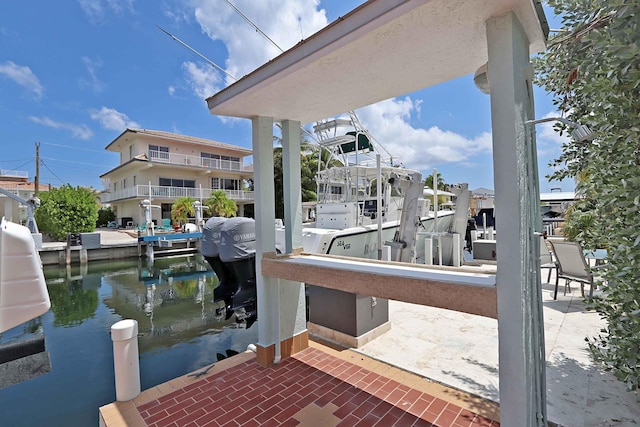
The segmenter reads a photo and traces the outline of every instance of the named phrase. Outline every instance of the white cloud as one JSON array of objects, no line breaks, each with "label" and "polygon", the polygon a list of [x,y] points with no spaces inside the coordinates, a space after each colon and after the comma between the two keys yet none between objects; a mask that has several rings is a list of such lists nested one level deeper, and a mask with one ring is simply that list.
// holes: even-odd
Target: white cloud
[{"label": "white cloud", "polygon": [[89,75],[89,79],[81,79],[79,82],[79,86],[82,88],[88,88],[95,92],[95,93],[99,93],[103,91],[106,85],[98,78],[96,74],[96,70],[102,66],[102,62],[100,58],[93,59],[86,57],[82,57],[81,59],[85,66]]},{"label": "white cloud", "polygon": [[134,0],[78,0],[79,3],[82,10],[92,23],[101,22],[109,11],[120,14],[126,11],[133,12],[134,8],[133,6]]},{"label": "white cloud", "polygon": [[169,95],[173,96],[175,94],[176,90],[177,89],[173,86],[172,85],[168,86],[167,90],[169,94]]},{"label": "white cloud", "polygon": [[93,137],[93,133],[89,127],[85,125],[77,125],[69,123],[58,122],[53,120],[48,117],[42,117],[42,118],[31,116],[28,118],[33,122],[38,124],[56,129],[61,129],[70,131],[74,138],[83,140],[87,140]]},{"label": "white cloud", "polygon": [[34,93],[37,97],[41,97],[44,92],[44,88],[35,74],[31,71],[30,67],[18,65],[11,61],[7,61],[0,64],[0,76],[4,76]]},{"label": "white cloud", "polygon": [[174,22],[179,25],[185,23],[190,23],[192,20],[192,11],[185,5],[179,3],[174,5],[163,4],[163,14],[168,18]]},{"label": "white cloud", "polygon": [[[551,121],[549,122],[545,122],[535,125],[536,135],[536,145],[539,164],[546,167],[550,161],[560,156],[562,152],[562,145],[571,141],[570,132],[566,132],[561,135],[553,129],[558,122],[556,121]],[[560,117],[561,113],[554,111],[550,111],[541,118]]]},{"label": "white cloud", "polygon": [[413,127],[410,122],[412,114],[416,114],[420,112],[421,101],[414,101],[408,96],[403,99],[390,99],[362,108],[357,111],[360,120],[378,142],[384,146],[393,156],[397,156],[403,162],[404,166],[422,171],[427,171],[437,165],[456,162],[462,162],[473,163],[472,158],[478,154],[491,153],[492,145],[491,133],[485,132],[473,138],[468,138],[454,132],[441,129],[436,126],[426,129]]},{"label": "white cloud", "polygon": [[110,130],[123,131],[127,128],[140,128],[140,125],[134,121],[130,120],[127,115],[114,109],[105,107],[104,106],[99,110],[94,110],[90,112],[90,117],[94,120],[98,121],[103,128]]},{"label": "white cloud", "polygon": [[[194,0],[192,4],[195,17],[203,32],[213,40],[220,40],[226,45],[229,55],[224,65],[219,63],[232,75],[238,78],[242,77],[281,53],[276,47],[247,22],[224,1]],[[241,12],[282,49],[286,50],[304,38],[314,33],[328,24],[324,9],[317,10],[319,0],[235,0],[233,3]],[[233,79],[227,77],[227,84],[233,83]],[[210,92],[207,96],[214,95]]]},{"label": "white cloud", "polygon": [[[435,127],[422,129],[411,126],[411,119],[422,114],[422,100],[407,98],[384,101],[358,110],[359,117],[375,138],[383,144],[392,155],[402,159],[405,166],[423,171],[439,164],[455,162],[474,163],[474,155],[492,152],[491,136],[486,132],[470,139],[458,134]],[[211,40],[224,42],[229,55],[222,66],[231,74],[240,78],[280,54],[280,50],[258,32],[224,1],[192,0],[195,19]],[[286,50],[327,25],[327,18],[324,10],[319,8],[320,0],[234,0],[234,5],[276,43],[281,49]],[[207,98],[220,90],[222,74],[210,67],[202,68],[190,62],[183,65],[190,84],[200,99]],[[233,83],[232,79],[225,76],[227,84]]]},{"label": "white cloud", "polygon": [[214,69],[207,65],[201,66],[192,62],[186,62],[182,65],[188,83],[197,97],[203,100],[211,96],[220,89],[221,81],[221,77]]},{"label": "white cloud", "polygon": [[[551,142],[559,146],[570,141],[570,133],[565,132],[562,136],[554,130],[554,126],[559,122],[556,121],[552,121],[548,122],[544,122],[536,125],[536,139],[538,143],[543,142]],[[541,117],[543,118],[560,117],[562,114],[556,111],[552,111]]]}]

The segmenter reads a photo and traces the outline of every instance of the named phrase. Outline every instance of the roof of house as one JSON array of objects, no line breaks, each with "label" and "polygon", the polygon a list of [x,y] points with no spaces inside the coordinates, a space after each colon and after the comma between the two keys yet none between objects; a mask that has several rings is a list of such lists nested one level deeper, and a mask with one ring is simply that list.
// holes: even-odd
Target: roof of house
[{"label": "roof of house", "polygon": [[[9,190],[15,190],[16,188],[22,191],[30,190],[31,191],[35,191],[35,182],[27,181],[4,180],[0,180],[0,187]],[[41,183],[39,185],[39,191],[48,191],[50,185]]]},{"label": "roof of house", "polygon": [[494,195],[494,190],[488,189],[483,187],[479,187],[479,188],[472,190],[471,192],[473,196],[488,196],[493,197]]},{"label": "roof of house", "polygon": [[567,201],[571,201],[575,200],[576,196],[576,192],[550,192],[546,193],[540,193],[540,200],[543,202],[552,202]]},{"label": "roof of house", "polygon": [[[434,195],[434,191],[433,189],[428,187],[424,187],[423,190],[423,196],[432,196]],[[453,193],[442,190],[438,190],[438,196],[447,196],[452,197],[456,195]]]},{"label": "roof of house", "polygon": [[119,151],[123,148],[119,145],[127,140],[127,136],[133,134],[144,135],[160,139],[206,146],[218,148],[233,151],[242,155],[247,156],[252,154],[252,150],[242,147],[202,138],[172,133],[163,131],[131,128],[128,128],[124,131],[104,148],[107,150],[114,151]]}]

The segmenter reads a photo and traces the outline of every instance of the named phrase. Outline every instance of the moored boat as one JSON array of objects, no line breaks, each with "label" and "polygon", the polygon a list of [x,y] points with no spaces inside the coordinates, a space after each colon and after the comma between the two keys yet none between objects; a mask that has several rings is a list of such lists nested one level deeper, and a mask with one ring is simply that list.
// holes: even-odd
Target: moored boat
[{"label": "moored boat", "polygon": [[[403,167],[372,136],[360,123],[355,113],[349,112],[349,118],[337,118],[316,123],[313,129],[317,139],[320,161],[316,176],[317,188],[317,204],[309,216],[316,221],[303,223],[303,247],[305,252],[374,259],[381,259],[384,244],[391,247],[391,260],[413,262],[421,257],[416,248],[424,247],[423,243],[416,240],[418,234],[445,233],[453,230],[455,213],[451,210],[430,210],[429,200],[424,198],[421,172]],[[277,248],[283,246],[285,228],[276,226],[276,238]],[[463,213],[465,226],[467,213],[465,209]],[[325,167],[320,169],[322,163]]]}]

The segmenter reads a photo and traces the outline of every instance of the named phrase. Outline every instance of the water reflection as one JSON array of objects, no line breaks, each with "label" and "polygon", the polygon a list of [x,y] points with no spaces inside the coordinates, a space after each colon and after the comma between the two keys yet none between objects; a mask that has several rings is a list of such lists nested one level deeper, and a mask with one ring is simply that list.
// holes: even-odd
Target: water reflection
[{"label": "water reflection", "polygon": [[11,386],[31,379],[51,371],[51,365],[49,353],[45,349],[44,333],[41,315],[0,335],[0,388]]},{"label": "water reflection", "polygon": [[[208,264],[199,256],[156,259],[152,266],[137,260],[90,264],[86,266],[44,268],[52,306],[51,310],[39,318],[0,334],[0,345],[41,338],[50,357],[50,372],[0,389],[0,411],[3,415],[2,425],[85,426],[98,424],[98,407],[116,400],[110,327],[123,318],[138,320],[141,382],[143,390],[212,364],[222,355],[243,351],[258,338],[257,327],[247,329],[245,323],[237,323],[236,315],[225,321],[223,302],[214,302],[214,291],[219,283]],[[39,410],[33,411],[35,401]]]},{"label": "water reflection", "polygon": [[214,301],[214,290],[219,284],[218,279],[207,262],[199,254],[189,257],[156,259],[152,266],[141,260],[133,264],[120,263],[113,271],[92,272],[92,266],[72,268],[68,267],[50,271],[46,276],[52,305],[51,310],[54,316],[54,326],[69,327],[78,326],[88,319],[93,318],[99,303],[99,289],[102,283],[111,287],[111,295],[103,299],[103,303],[122,318],[138,320],[140,352],[144,352],[152,347],[169,346],[204,334],[219,333],[223,327],[245,328],[235,317],[225,318],[224,302]]}]

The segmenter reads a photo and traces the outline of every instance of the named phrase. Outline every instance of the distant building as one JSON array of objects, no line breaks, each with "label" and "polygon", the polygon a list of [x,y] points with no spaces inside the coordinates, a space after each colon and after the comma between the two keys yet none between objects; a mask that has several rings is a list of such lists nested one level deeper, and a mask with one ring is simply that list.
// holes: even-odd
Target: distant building
[{"label": "distant building", "polygon": [[[452,209],[456,205],[453,201],[456,194],[442,190],[437,190],[438,200],[438,210],[447,209]],[[430,209],[434,209],[435,205],[434,197],[435,193],[433,189],[425,186],[423,189],[423,198],[430,201]]]},{"label": "distant building", "polygon": [[109,204],[115,212],[118,225],[124,227],[136,226],[144,222],[140,201],[150,199],[152,204],[160,207],[152,210],[152,220],[158,224],[171,217],[171,207],[178,197],[191,197],[204,202],[214,190],[224,190],[228,197],[237,203],[239,216],[243,215],[245,205],[254,203],[254,192],[244,190],[245,183],[253,177],[252,167],[244,165],[244,158],[253,154],[249,149],[210,140],[160,131],[137,129],[127,129],[104,149],[120,153],[120,165],[100,176],[106,189],[101,195],[102,204]]},{"label": "distant building", "polygon": [[544,228],[548,235],[555,235],[562,234],[562,230],[564,227],[564,218],[566,211],[571,204],[576,200],[576,196],[575,192],[571,192],[553,191],[546,193],[540,193],[540,200],[541,204],[540,208],[543,221]]},{"label": "distant building", "polygon": [[575,192],[567,192],[553,191],[546,193],[540,193],[541,209],[543,217],[556,217],[563,216],[567,208],[575,201],[576,197]]},{"label": "distant building", "polygon": [[[28,180],[28,172],[24,171],[8,170],[0,170],[0,188],[10,192],[24,200],[28,200],[34,196],[35,192],[35,183]],[[3,217],[8,221],[21,224],[25,224],[27,217],[27,208],[8,196],[0,192],[0,218]],[[39,191],[48,191],[50,185],[45,185],[39,184]]]},{"label": "distant building", "polygon": [[471,215],[474,216],[483,209],[493,209],[494,205],[495,195],[493,190],[481,187],[471,191],[471,195],[470,206]]}]

